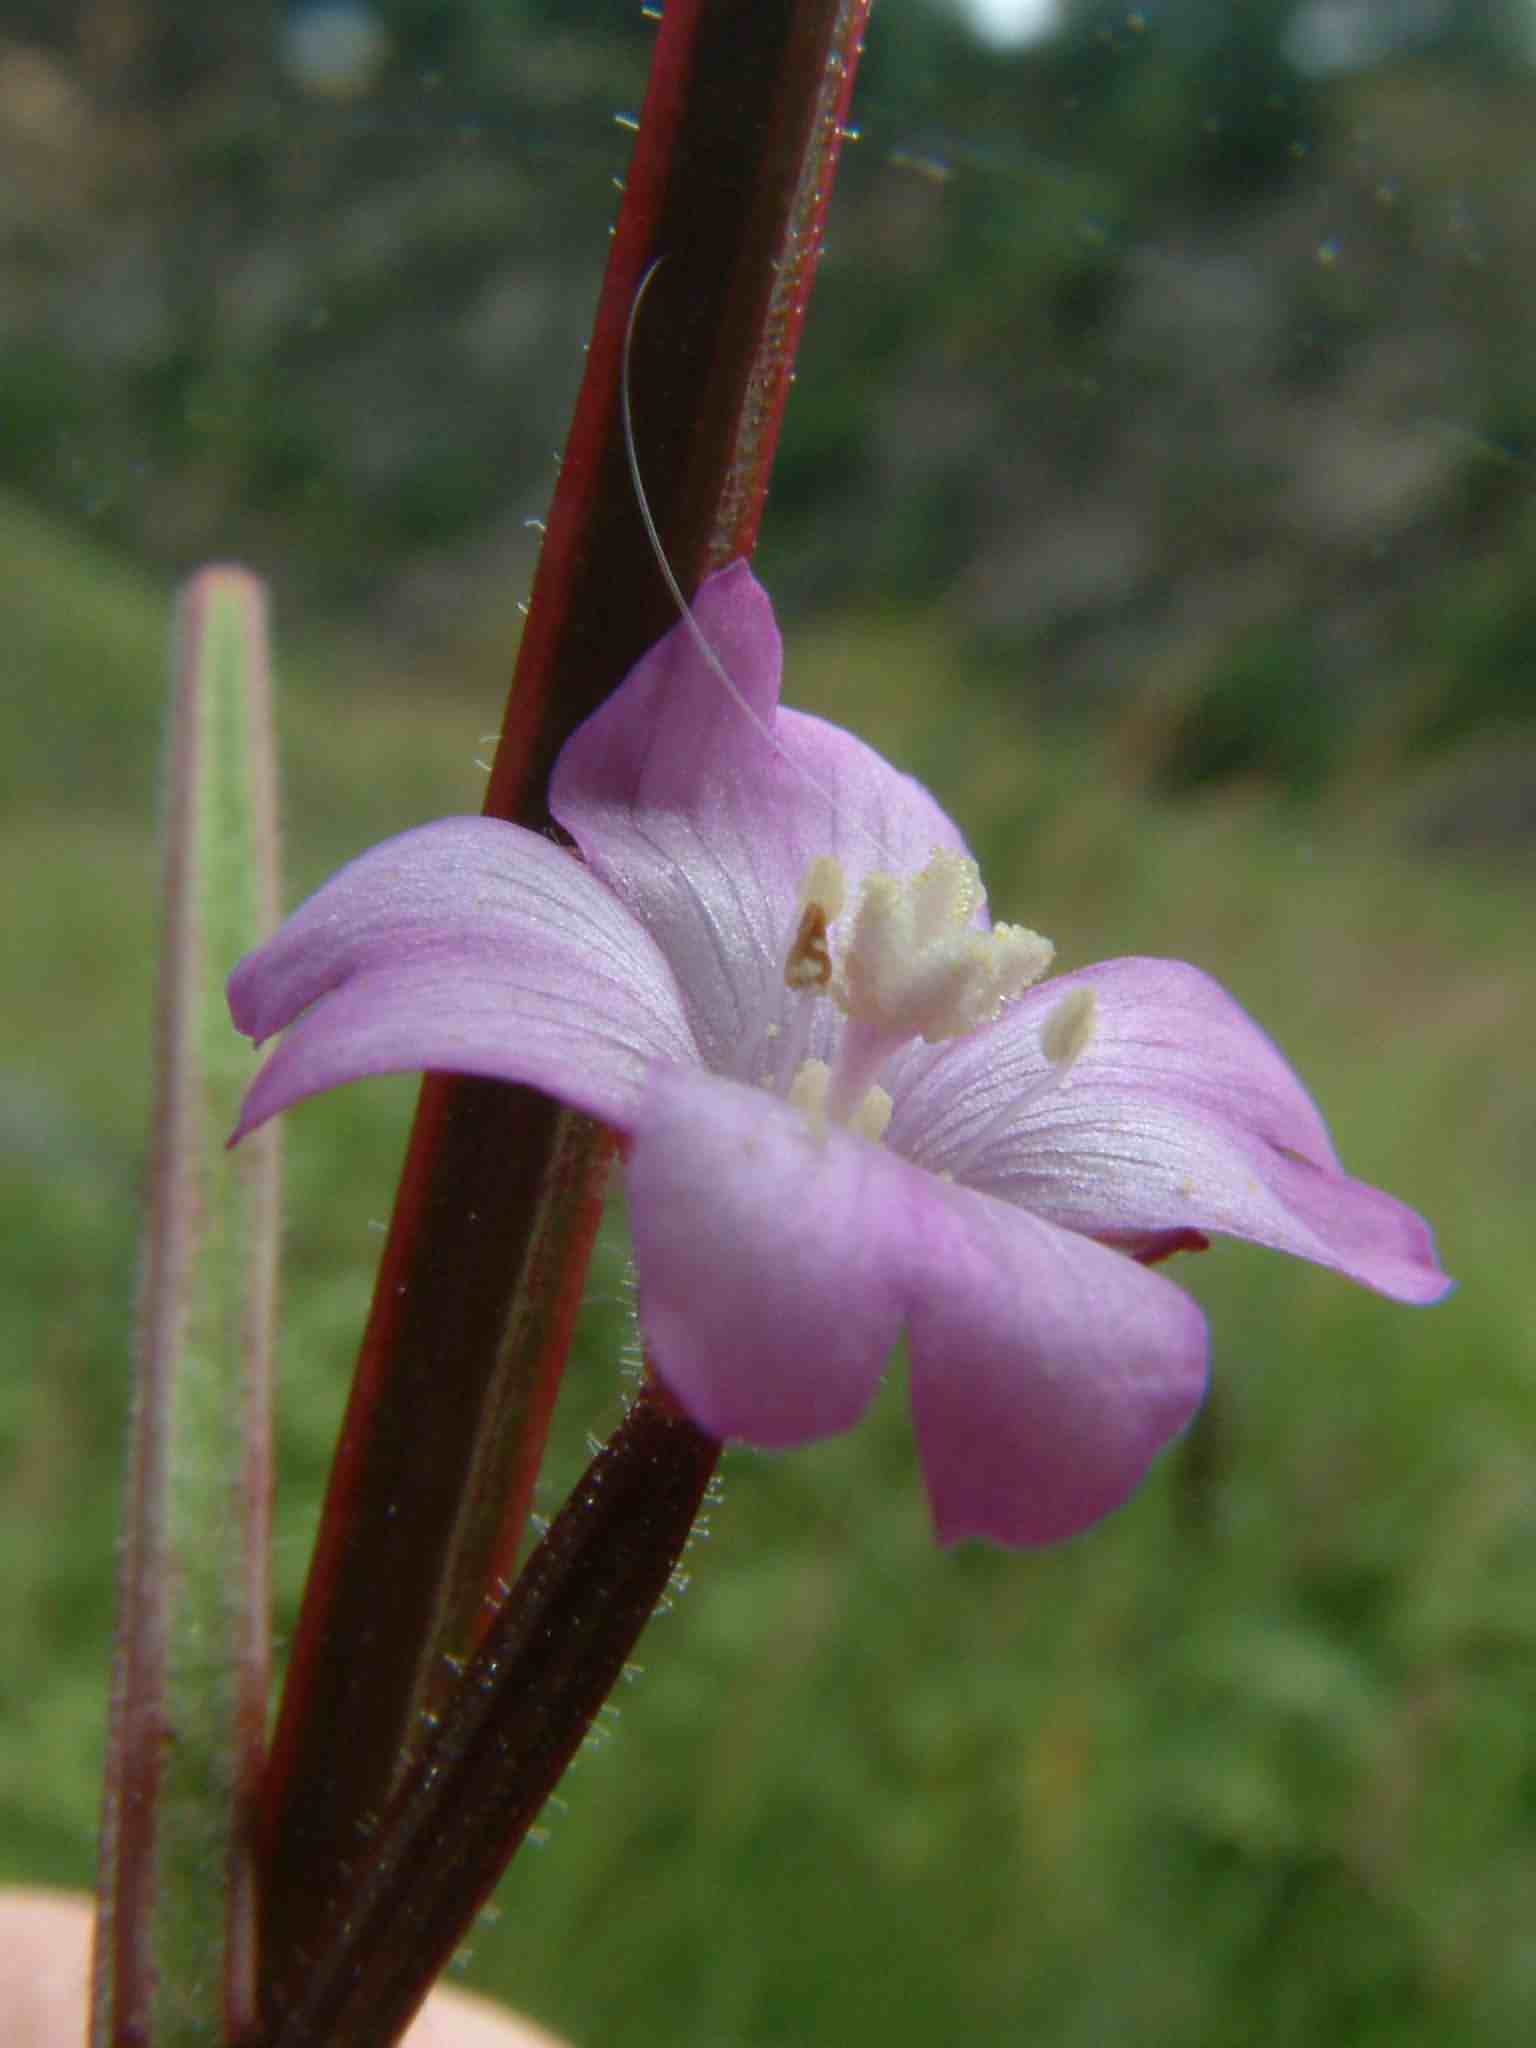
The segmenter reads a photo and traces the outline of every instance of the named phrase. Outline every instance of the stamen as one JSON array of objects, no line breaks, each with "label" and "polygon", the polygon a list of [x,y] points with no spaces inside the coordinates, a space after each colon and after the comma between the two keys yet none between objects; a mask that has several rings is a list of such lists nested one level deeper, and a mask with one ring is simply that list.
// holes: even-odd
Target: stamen
[{"label": "stamen", "polygon": [[827,929],[840,913],[845,899],[845,884],[841,866],[834,857],[822,856],[813,861],[801,890],[802,906],[799,924],[785,962],[784,978],[787,988],[803,992],[829,988],[834,978]]},{"label": "stamen", "polygon": [[1042,1052],[1055,1070],[1058,1080],[1064,1080],[1091,1043],[1097,1029],[1097,999],[1093,989],[1080,986],[1067,992],[1049,1013],[1041,1029],[1040,1041]]},{"label": "stamen", "polygon": [[848,1127],[854,1134],[874,1143],[879,1143],[889,1125],[894,1111],[893,1097],[883,1088],[874,1084],[867,1092],[855,1111]]},{"label": "stamen", "polygon": [[818,903],[823,909],[829,922],[841,914],[846,898],[846,882],[841,864],[835,856],[823,855],[813,860],[807,872],[801,891],[802,904]]},{"label": "stamen", "polygon": [[801,1111],[816,1129],[825,1124],[825,1104],[830,1075],[830,1070],[826,1062],[816,1059],[809,1059],[801,1063],[790,1084],[787,1098],[791,1105]]},{"label": "stamen", "polygon": [[833,976],[828,938],[828,921],[824,910],[819,904],[806,904],[785,963],[784,978],[787,987],[796,992],[828,987]]},{"label": "stamen", "polygon": [[[805,1115],[813,1130],[819,1134],[824,1133],[828,1122],[828,1098],[832,1075],[827,1062],[808,1058],[797,1070],[788,1092],[788,1100]],[[865,1093],[850,1115],[844,1121],[844,1127],[854,1134],[876,1144],[881,1140],[891,1120],[894,1105],[888,1091],[873,1085]]]},{"label": "stamen", "polygon": [[[919,872],[899,876],[878,870],[865,878],[856,912],[834,963],[829,930],[843,912],[847,888],[840,863],[828,855],[811,862],[803,885],[798,923],[784,963],[784,980],[791,992],[831,996],[845,1018],[831,1067],[821,1060],[785,1058],[779,1072],[792,1074],[786,1095],[818,1131],[832,1123],[878,1142],[893,1115],[891,1098],[876,1079],[900,1046],[920,1037],[932,1045],[995,1021],[1004,1004],[1046,973],[1055,954],[1050,942],[1024,927],[1000,924],[984,930],[974,922],[985,898],[974,860],[940,849]],[[1093,997],[1086,991],[1071,994],[1046,1020],[1047,1055],[1058,1081],[1093,1036]],[[808,1046],[811,1005],[794,1005],[791,1012],[801,1049]]]},{"label": "stamen", "polygon": [[1049,1071],[1039,1074],[1031,1085],[1010,1090],[974,1117],[956,1121],[944,1134],[943,1153],[951,1176],[965,1182],[1003,1132],[1020,1123],[1036,1106],[1070,1085],[1070,1074],[1097,1034],[1098,1006],[1095,990],[1081,985],[1064,993],[1047,1015],[1040,1028],[1039,1043]]},{"label": "stamen", "polygon": [[997,1017],[1004,1003],[1044,976],[1055,954],[1050,942],[1024,927],[999,924],[983,932],[970,922],[984,895],[975,861],[952,852],[938,851],[921,872],[904,878],[876,871],[866,879],[833,995],[847,1016],[896,1042],[920,1036],[929,1044],[965,1034]]}]

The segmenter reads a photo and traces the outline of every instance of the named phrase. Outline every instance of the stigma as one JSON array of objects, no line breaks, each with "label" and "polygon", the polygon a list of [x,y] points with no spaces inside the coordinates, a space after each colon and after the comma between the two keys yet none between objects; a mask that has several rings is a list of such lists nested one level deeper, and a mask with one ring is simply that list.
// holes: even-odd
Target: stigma
[{"label": "stigma", "polygon": [[[977,922],[986,897],[976,863],[966,855],[939,849],[921,869],[902,876],[877,870],[866,877],[837,945],[831,928],[843,917],[848,893],[841,864],[829,855],[812,861],[801,888],[798,919],[785,960],[784,983],[795,993],[829,996],[846,1020],[834,1063],[808,1062],[796,1071],[790,1097],[814,1119],[828,1119],[878,1139],[890,1115],[890,1098],[875,1085],[883,1065],[903,1045],[919,1038],[930,1045],[962,1036],[995,1020],[1007,1002],[1043,978],[1055,957],[1052,943],[1023,926]],[[1050,1056],[1072,1065],[1093,1025],[1069,1010],[1057,1033],[1068,1042]]]},{"label": "stigma", "polygon": [[864,884],[834,995],[848,1017],[884,1035],[902,1039],[920,1037],[929,1044],[964,1035],[996,1018],[1006,1001],[1033,985],[1047,972],[1055,955],[1052,944],[1026,927],[1002,924],[979,930],[973,919],[985,898],[977,865],[969,857],[939,850],[918,874],[902,877],[876,872]]},{"label": "stigma", "polygon": [[785,980],[790,989],[828,992],[850,1021],[898,1042],[920,1037],[930,1044],[966,1034],[998,1016],[1005,1002],[1034,984],[1047,972],[1055,955],[1052,943],[1025,927],[999,923],[983,930],[974,920],[985,898],[977,865],[969,857],[940,849],[918,872],[904,876],[875,871],[865,879],[839,963],[833,961],[829,927],[842,913],[847,891],[840,863],[825,855],[812,863],[802,889],[799,923],[786,960]]}]

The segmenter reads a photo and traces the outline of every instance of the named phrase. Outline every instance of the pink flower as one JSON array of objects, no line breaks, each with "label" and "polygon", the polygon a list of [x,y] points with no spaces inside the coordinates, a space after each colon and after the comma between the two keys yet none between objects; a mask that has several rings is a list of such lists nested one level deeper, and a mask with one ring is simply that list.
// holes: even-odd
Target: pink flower
[{"label": "pink flower", "polygon": [[845,731],[778,706],[781,647],[767,596],[738,563],[699,592],[698,625],[752,713],[731,695],[684,627],[667,634],[560,755],[551,806],[581,856],[503,821],[447,818],[372,849],[332,879],[233,973],[229,998],[238,1027],[258,1040],[290,1027],[248,1094],[241,1134],[300,1099],[360,1075],[439,1068],[533,1084],[623,1133],[643,1333],[652,1367],[699,1425],[718,1436],[781,1448],[848,1428],[869,1404],[897,1335],[907,1332],[918,1444],[939,1536],[1032,1545],[1070,1535],[1123,1502],[1203,1398],[1207,1344],[1201,1312],[1149,1263],[1222,1231],[1319,1262],[1399,1300],[1428,1303],[1449,1287],[1420,1217],[1341,1170],[1318,1112],[1273,1045],[1220,987],[1184,963],[1124,958],[1042,983],[1051,948],[1030,931],[991,924],[961,835],[926,792]]}]

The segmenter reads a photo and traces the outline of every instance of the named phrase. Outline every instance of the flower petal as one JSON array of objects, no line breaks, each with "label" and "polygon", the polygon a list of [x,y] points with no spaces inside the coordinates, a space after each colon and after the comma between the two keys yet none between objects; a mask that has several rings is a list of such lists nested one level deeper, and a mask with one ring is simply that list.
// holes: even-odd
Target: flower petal
[{"label": "flower petal", "polygon": [[654,1367],[696,1422],[711,1433],[777,1449],[851,1427],[870,1402],[902,1323],[901,1268],[891,1246],[905,1238],[901,1213],[906,1191],[884,1153],[835,1129],[816,1136],[801,1113],[763,1091],[696,1072],[657,1071],[631,1126],[634,1139],[626,1167],[642,1329]]},{"label": "flower petal", "polygon": [[[693,607],[698,626],[738,694],[710,666],[685,623],[675,628],[642,658],[621,688],[565,745],[551,785],[551,809],[589,861],[659,942],[675,970],[706,1066],[755,1081],[764,1068],[764,1037],[776,1038],[788,1014],[783,967],[799,912],[799,894],[812,859],[827,854],[841,861],[854,901],[861,877],[873,868],[920,869],[938,848],[966,851],[958,830],[924,789],[850,734],[815,718],[779,709],[781,646],[769,599],[741,561],[701,585]],[[804,1049],[824,1058],[829,1047],[816,1041]],[[822,1030],[834,1028],[826,1005]]]},{"label": "flower petal", "polygon": [[[1419,1216],[1388,1195],[1342,1173],[1321,1116],[1279,1051],[1232,998],[1201,972],[1180,962],[1125,958],[1061,977],[1022,997],[989,1029],[911,1059],[902,1070],[888,1143],[920,1163],[1075,1230],[1154,1257],[1189,1230],[1232,1234],[1336,1269],[1381,1292],[1413,1303],[1435,1300],[1451,1285],[1436,1262],[1431,1234]],[[1071,1070],[1059,1076],[1041,1049],[1041,1027],[1073,988],[1091,990],[1096,1000],[1092,1036]]]},{"label": "flower petal", "polygon": [[674,979],[653,941],[573,853],[518,827],[486,818],[455,818],[418,828],[369,851],[332,878],[234,971],[228,989],[236,1026],[257,1040],[292,1026],[246,1097],[239,1135],[304,1097],[344,1081],[385,1072],[438,1069],[524,1082],[622,1127],[655,1060],[697,1061]]},{"label": "flower petal", "polygon": [[1117,1253],[971,1191],[931,1182],[943,1200],[932,1203],[907,1301],[914,1419],[936,1527],[944,1543],[977,1536],[1007,1545],[1049,1544],[1076,1533],[1123,1503],[1142,1481],[1155,1454],[1189,1422],[1205,1394],[1207,1346],[1202,1313],[1182,1290]]},{"label": "flower petal", "polygon": [[1200,1312],[1177,1288],[1114,1252],[938,1180],[838,1128],[815,1133],[801,1114],[765,1093],[695,1072],[659,1070],[636,1116],[627,1170],[643,1332],[654,1368],[693,1418],[712,1433],[775,1449],[847,1429],[866,1409],[902,1323],[910,1328],[918,1436],[936,1521],[946,1542],[974,1534],[1005,1543],[1042,1543],[1073,1533],[1127,1498],[1159,1447],[1191,1417],[1204,1389],[1205,1336]]}]

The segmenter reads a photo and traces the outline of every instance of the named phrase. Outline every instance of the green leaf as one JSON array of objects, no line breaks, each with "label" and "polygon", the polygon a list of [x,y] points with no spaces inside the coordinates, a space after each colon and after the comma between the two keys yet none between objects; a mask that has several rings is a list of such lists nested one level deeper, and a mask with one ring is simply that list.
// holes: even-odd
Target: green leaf
[{"label": "green leaf", "polygon": [[233,960],[270,931],[277,910],[275,811],[264,590],[238,568],[213,567],[192,577],[179,600],[165,819],[165,917],[161,950],[154,1124],[99,1879],[100,1905],[93,1992],[93,2042],[193,2048],[236,2037],[254,2013],[254,1900],[250,1823],[263,1751],[268,1669],[268,1532],[271,1484],[270,1363],[277,1235],[277,1147],[267,1132],[232,1156],[224,1147],[248,1074],[250,1056],[229,1025],[222,982]]}]

